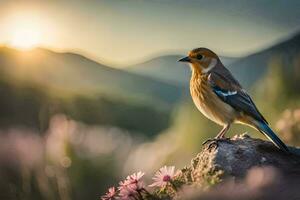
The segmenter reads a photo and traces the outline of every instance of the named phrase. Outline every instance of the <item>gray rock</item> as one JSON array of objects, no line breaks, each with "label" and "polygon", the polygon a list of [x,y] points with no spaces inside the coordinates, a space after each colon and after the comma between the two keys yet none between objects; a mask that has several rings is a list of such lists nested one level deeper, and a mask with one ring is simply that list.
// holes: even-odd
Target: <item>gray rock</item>
[{"label": "gray rock", "polygon": [[214,141],[205,145],[203,150],[192,160],[192,174],[194,181],[202,177],[204,171],[212,173],[218,171],[223,171],[225,176],[244,177],[249,169],[255,166],[271,165],[277,168],[284,173],[300,173],[300,156],[285,153],[280,150],[270,142],[259,139],[254,139],[245,134],[235,136],[231,139]]},{"label": "gray rock", "polygon": [[[202,150],[191,162],[191,166],[187,167],[182,170],[185,181],[188,185],[200,185],[192,192],[183,190],[178,199],[201,199],[205,200],[218,199],[231,200],[235,199],[244,200],[261,199],[265,200],[300,199],[300,191],[298,187],[300,184],[300,156],[295,154],[300,150],[293,147],[288,148],[294,153],[289,154],[285,153],[280,150],[270,142],[259,139],[254,139],[246,134],[234,136],[232,139],[221,140],[210,142],[205,145]],[[204,188],[212,188],[209,190]]]}]

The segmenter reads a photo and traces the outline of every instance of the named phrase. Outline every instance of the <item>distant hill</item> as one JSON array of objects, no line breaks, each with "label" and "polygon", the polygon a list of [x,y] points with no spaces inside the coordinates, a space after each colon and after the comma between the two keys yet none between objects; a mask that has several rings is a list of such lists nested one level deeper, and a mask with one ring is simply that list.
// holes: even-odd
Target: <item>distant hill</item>
[{"label": "distant hill", "polygon": [[289,74],[291,78],[296,76],[300,77],[300,33],[299,33],[287,39],[266,49],[245,57],[238,60],[230,65],[229,64],[229,68],[232,72],[242,84],[246,87],[250,87],[259,80],[264,77],[268,70],[274,62],[281,62],[279,63],[283,68],[282,73]]},{"label": "distant hill", "polygon": [[41,130],[42,134],[48,127],[50,118],[57,113],[62,113],[75,120],[88,124],[95,124],[120,127],[133,133],[141,133],[144,135],[153,136],[169,126],[170,121],[171,111],[175,103],[181,98],[182,90],[180,87],[150,78],[106,66],[80,55],[71,53],[59,53],[45,49],[40,48],[25,52],[5,47],[1,47],[0,52],[0,128],[19,127],[27,127]]},{"label": "distant hill", "polygon": [[[257,81],[264,77],[270,66],[276,60],[280,60],[281,64],[285,66],[284,72],[288,72],[292,75],[300,74],[299,64],[300,50],[300,33],[293,36],[282,41],[268,48],[245,57],[240,58],[220,57],[224,65],[229,68],[236,78],[241,82],[244,87],[249,88]],[[190,71],[188,67],[185,67],[180,63],[175,62],[183,55],[168,55],[166,56],[157,57],[142,63],[127,67],[126,70],[138,74],[177,85],[188,86],[190,75]]]},{"label": "distant hill", "polygon": [[[153,78],[158,80],[177,85],[183,85],[187,87],[190,79],[190,71],[189,67],[185,67],[182,63],[178,63],[177,60],[183,57],[183,55],[165,55],[167,56],[163,56],[157,57],[142,63],[127,67],[126,70],[127,70],[134,73]],[[237,59],[235,58],[225,57],[221,57],[222,62],[225,64],[229,64],[235,61]]]},{"label": "distant hill", "polygon": [[95,94],[102,93],[119,97],[147,101],[151,103],[162,103],[166,105],[177,101],[180,97],[182,92],[179,87],[154,79],[131,73],[103,65],[78,54],[70,53],[59,53],[45,49],[38,48],[27,52],[20,51],[2,46],[0,49],[0,70],[15,80],[29,81],[55,89],[64,91],[68,91],[83,94]]}]

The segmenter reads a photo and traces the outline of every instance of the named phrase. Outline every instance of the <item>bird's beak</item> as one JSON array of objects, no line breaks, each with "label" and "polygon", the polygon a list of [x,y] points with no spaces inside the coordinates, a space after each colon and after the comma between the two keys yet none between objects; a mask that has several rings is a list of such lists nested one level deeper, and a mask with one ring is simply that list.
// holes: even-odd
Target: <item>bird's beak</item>
[{"label": "bird's beak", "polygon": [[187,56],[188,57],[184,57],[178,60],[178,62],[191,62],[191,59]]}]

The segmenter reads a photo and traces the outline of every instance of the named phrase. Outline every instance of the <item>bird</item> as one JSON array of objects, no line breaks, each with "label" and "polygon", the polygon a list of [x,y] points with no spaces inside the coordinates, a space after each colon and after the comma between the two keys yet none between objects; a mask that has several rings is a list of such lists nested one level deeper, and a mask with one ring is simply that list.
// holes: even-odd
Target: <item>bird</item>
[{"label": "bird", "polygon": [[178,62],[184,62],[190,65],[192,72],[190,83],[190,92],[194,103],[198,109],[204,116],[223,127],[223,128],[213,140],[226,139],[225,135],[228,131],[233,123],[238,123],[247,125],[257,130],[262,133],[281,150],[289,154],[289,149],[279,137],[274,132],[270,127],[267,121],[260,112],[250,96],[237,80],[234,77],[231,73],[222,63],[219,57],[212,50],[202,47],[189,51],[188,55],[178,60]]}]

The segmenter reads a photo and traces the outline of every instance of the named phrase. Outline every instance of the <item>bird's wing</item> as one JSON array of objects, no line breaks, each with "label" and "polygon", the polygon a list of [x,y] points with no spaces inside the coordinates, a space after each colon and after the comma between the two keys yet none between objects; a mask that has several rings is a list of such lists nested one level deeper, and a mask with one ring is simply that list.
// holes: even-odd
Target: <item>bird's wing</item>
[{"label": "bird's wing", "polygon": [[235,109],[238,111],[242,112],[252,117],[257,120],[267,123],[267,122],[260,112],[258,110],[251,98],[235,79],[233,77],[228,70],[226,73],[211,72],[208,77],[208,80],[209,84],[214,92],[221,100],[230,105]]}]

